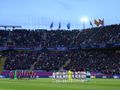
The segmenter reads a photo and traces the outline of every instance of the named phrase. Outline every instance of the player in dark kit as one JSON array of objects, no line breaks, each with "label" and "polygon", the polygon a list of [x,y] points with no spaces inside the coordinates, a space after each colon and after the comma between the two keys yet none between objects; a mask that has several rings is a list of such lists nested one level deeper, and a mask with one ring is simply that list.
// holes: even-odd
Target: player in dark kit
[{"label": "player in dark kit", "polygon": [[10,79],[14,79],[14,72],[12,71],[10,71],[9,75]]}]

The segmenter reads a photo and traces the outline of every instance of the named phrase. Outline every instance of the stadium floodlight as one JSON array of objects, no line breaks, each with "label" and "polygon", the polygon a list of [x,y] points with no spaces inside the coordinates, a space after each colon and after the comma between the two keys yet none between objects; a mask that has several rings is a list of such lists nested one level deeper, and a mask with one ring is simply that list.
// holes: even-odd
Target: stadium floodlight
[{"label": "stadium floodlight", "polygon": [[80,21],[81,19],[81,22],[88,22],[88,17],[81,17]]},{"label": "stadium floodlight", "polygon": [[85,29],[85,22],[86,24],[89,20],[88,19],[88,17],[81,17],[80,20],[83,24],[83,29]]}]

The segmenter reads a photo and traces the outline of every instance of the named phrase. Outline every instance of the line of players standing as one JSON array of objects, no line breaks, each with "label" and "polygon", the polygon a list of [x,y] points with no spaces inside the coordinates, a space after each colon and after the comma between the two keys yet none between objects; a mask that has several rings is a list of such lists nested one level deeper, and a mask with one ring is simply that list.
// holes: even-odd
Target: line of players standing
[{"label": "line of players standing", "polygon": [[10,79],[15,79],[13,78],[22,79],[35,79],[37,75],[36,72],[32,71],[10,71],[9,75]]},{"label": "line of players standing", "polygon": [[[72,72],[71,74],[71,78],[74,79],[87,80],[91,78],[91,76],[90,72],[80,71],[76,72]],[[70,80],[69,79],[70,74],[69,71],[63,71],[61,72],[53,72],[52,77],[52,78],[57,80],[58,78],[58,80],[60,79],[64,79],[68,80],[66,79]]]}]

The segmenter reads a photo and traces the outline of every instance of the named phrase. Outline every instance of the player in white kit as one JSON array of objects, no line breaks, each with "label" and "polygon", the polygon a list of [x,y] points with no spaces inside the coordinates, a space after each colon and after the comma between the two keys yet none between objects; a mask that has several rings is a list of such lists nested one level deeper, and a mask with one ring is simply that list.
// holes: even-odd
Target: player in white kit
[{"label": "player in white kit", "polygon": [[56,73],[54,72],[53,71],[52,76],[53,80],[57,79],[56,78]]}]

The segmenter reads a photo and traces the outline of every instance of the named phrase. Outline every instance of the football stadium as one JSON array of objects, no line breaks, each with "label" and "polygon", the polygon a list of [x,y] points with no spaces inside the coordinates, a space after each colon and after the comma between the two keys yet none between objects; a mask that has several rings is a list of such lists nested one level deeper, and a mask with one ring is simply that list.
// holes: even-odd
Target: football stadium
[{"label": "football stadium", "polygon": [[70,0],[36,0],[32,1],[28,0],[17,0],[9,1],[5,0],[0,2],[0,9],[1,13],[0,18],[0,90],[62,90],[120,90],[120,26],[119,5],[120,1],[118,0],[82,0],[78,0],[74,1]]}]

